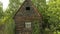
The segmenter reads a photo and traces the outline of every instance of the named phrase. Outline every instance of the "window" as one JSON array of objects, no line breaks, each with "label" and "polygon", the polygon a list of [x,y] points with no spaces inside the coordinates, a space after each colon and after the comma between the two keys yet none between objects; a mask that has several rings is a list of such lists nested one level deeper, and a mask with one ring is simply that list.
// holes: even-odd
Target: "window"
[{"label": "window", "polygon": [[31,22],[25,22],[25,27],[27,28],[31,28]]},{"label": "window", "polygon": [[26,10],[30,10],[30,7],[26,7]]}]

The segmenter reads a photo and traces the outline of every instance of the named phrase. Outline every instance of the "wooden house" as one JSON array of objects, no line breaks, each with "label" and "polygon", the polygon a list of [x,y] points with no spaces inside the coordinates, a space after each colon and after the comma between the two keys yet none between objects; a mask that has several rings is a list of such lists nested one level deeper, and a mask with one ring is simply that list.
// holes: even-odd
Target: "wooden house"
[{"label": "wooden house", "polygon": [[[15,14],[14,17],[14,19],[16,27],[16,34],[32,34],[33,26],[32,28],[33,24],[33,23],[35,20],[40,21],[41,20],[41,16],[38,11],[34,5],[31,0],[25,0],[23,4],[22,5]],[[40,22],[39,21],[39,23],[40,23]]]}]

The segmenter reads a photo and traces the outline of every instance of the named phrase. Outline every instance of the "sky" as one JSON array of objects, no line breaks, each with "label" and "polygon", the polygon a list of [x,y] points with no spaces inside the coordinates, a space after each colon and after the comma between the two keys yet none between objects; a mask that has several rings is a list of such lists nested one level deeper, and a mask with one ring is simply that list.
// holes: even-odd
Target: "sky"
[{"label": "sky", "polygon": [[[0,0],[1,3],[2,1],[3,5],[3,10],[5,11],[7,8],[9,4],[9,0]],[[46,1],[48,5],[48,1],[50,0],[46,0]],[[25,0],[23,0],[23,1],[24,1]],[[21,0],[21,2],[22,2],[22,1]]]},{"label": "sky", "polygon": [[6,10],[9,4],[9,0],[0,0],[0,1],[3,5],[3,10]]},{"label": "sky", "polygon": [[50,0],[45,0],[48,2]]},{"label": "sky", "polygon": [[46,4],[48,4],[49,0],[46,0]]}]

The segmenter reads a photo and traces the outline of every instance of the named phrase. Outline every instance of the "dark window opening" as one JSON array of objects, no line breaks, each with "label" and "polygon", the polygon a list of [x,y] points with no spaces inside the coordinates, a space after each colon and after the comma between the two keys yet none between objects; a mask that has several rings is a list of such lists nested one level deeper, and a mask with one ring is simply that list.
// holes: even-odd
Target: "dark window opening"
[{"label": "dark window opening", "polygon": [[30,7],[26,7],[26,10],[30,10]]}]

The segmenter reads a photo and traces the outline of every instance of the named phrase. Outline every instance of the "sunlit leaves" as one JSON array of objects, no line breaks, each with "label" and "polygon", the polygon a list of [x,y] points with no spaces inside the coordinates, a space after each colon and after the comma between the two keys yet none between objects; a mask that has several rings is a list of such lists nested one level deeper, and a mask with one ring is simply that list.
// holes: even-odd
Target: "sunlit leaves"
[{"label": "sunlit leaves", "polygon": [[60,24],[59,20],[60,21],[59,17],[60,17],[59,13],[60,15],[60,0],[50,0],[50,3],[49,1],[48,6],[49,6],[46,12],[49,17],[50,15],[49,22],[50,23],[55,27],[52,28],[56,28],[54,29],[55,31],[57,27],[58,29],[59,27],[59,22]]},{"label": "sunlit leaves", "polygon": [[[55,1],[49,3],[48,13],[51,14],[50,16],[55,18],[56,17],[58,20],[59,12],[60,12],[60,7],[58,6],[59,4]],[[58,1],[58,0],[57,0]],[[50,12],[51,12],[51,13]],[[53,16],[52,16],[53,15]]]}]

